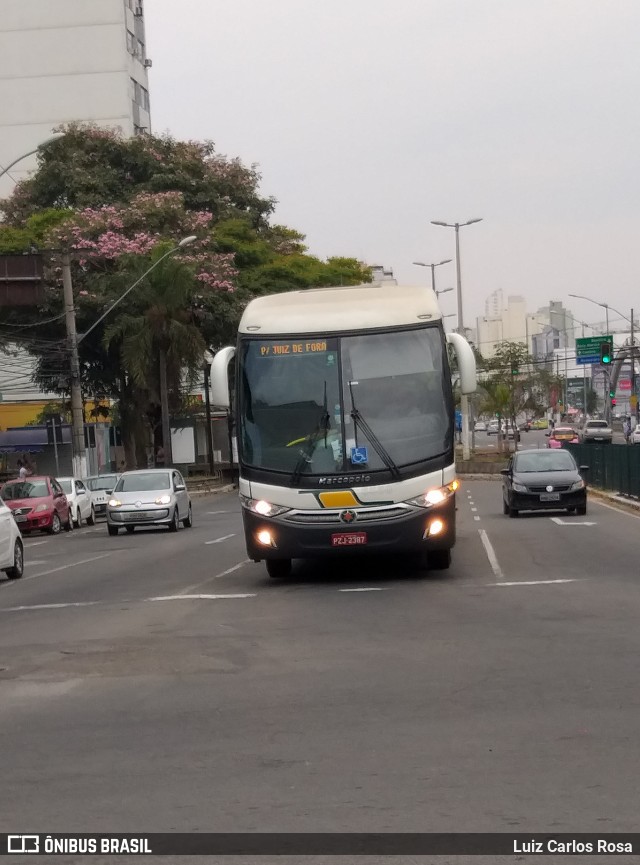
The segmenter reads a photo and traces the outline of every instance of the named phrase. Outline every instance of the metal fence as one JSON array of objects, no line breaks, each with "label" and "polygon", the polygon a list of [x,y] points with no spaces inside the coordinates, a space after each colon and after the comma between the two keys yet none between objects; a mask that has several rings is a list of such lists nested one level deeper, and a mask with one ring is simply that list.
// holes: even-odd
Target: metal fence
[{"label": "metal fence", "polygon": [[576,444],[578,445],[566,445],[579,465],[589,466],[589,471],[586,475],[589,484],[602,489],[611,491],[624,495],[640,497],[640,446],[604,444]]}]

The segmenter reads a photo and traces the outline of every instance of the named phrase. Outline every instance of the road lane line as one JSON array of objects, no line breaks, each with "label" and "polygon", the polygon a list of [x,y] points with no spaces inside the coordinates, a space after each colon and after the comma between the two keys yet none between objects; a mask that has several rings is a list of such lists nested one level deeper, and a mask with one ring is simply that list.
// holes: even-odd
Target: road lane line
[{"label": "road lane line", "polygon": [[477,512],[477,508],[476,507],[472,507],[471,510],[473,512]]},{"label": "road lane line", "polygon": [[229,539],[235,537],[235,534],[228,534],[230,535],[223,536],[219,538],[205,542],[205,545],[211,545],[215,544],[220,543]]},{"label": "road lane line", "polygon": [[209,581],[220,579],[238,570],[251,561],[249,559],[245,559],[222,572],[190,586],[183,590],[180,594],[181,596],[207,584]]},{"label": "road lane line", "polygon": [[559,584],[576,582],[577,581],[582,581],[578,579],[558,579],[554,580],[525,581],[505,582],[501,582],[485,585],[492,586],[517,586],[521,585],[525,586],[540,585]]},{"label": "road lane line", "polygon": [[480,517],[476,515],[475,517],[474,515],[474,520],[476,521],[480,521]]},{"label": "road lane line", "polygon": [[231,512],[227,510],[216,510],[214,511],[210,511],[206,512],[206,515],[211,515],[226,514]]},{"label": "road lane line", "polygon": [[240,599],[257,597],[257,594],[191,594],[187,595],[183,594],[178,595],[155,597],[147,599],[150,601],[158,601],[187,600],[200,599],[204,600],[233,599]]},{"label": "road lane line", "polygon": [[[76,562],[71,563],[36,574],[22,578],[19,582],[23,583],[30,580],[72,568],[91,563],[108,557],[116,552],[120,552],[123,550],[114,550],[114,551]],[[12,585],[16,585],[19,581],[15,581]]]},{"label": "road lane line", "polygon": [[568,526],[594,526],[598,524],[595,522],[582,522],[573,520],[565,521],[558,517],[552,517],[549,519],[557,525]]},{"label": "road lane line", "polygon": [[5,608],[0,609],[0,612],[12,612],[38,610],[49,610],[76,607],[85,607],[99,604],[104,602],[96,601],[92,601],[90,602],[73,602],[52,604],[28,605]]},{"label": "road lane line", "polygon": [[353,588],[339,589],[338,592],[348,593],[371,592],[385,591],[389,589],[385,587],[360,587],[358,588]]},{"label": "road lane line", "polygon": [[48,540],[40,540],[42,541],[32,542],[28,542],[24,541],[24,544],[25,548],[31,548],[39,546],[45,544],[49,542]]},{"label": "road lane line", "polygon": [[599,506],[614,511],[619,514],[623,514],[635,520],[640,519],[640,513],[632,513],[625,509],[625,502],[620,502],[618,506],[605,503],[595,497],[589,500],[591,505]]},{"label": "road lane line", "polygon": [[504,580],[504,575],[499,563],[494,549],[485,530],[483,529],[479,529],[479,534],[490,564],[496,578],[500,580]]}]

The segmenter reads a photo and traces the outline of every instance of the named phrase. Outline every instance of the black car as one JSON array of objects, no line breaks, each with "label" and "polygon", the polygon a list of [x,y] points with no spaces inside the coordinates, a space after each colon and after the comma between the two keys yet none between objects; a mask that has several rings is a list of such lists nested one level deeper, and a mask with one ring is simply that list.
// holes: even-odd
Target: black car
[{"label": "black car", "polygon": [[508,467],[502,471],[503,479],[503,513],[513,518],[518,516],[520,511],[549,510],[563,509],[584,516],[587,511],[587,485],[580,472],[588,471],[588,466],[578,467],[571,453],[566,450],[540,450],[521,451],[513,455]]}]

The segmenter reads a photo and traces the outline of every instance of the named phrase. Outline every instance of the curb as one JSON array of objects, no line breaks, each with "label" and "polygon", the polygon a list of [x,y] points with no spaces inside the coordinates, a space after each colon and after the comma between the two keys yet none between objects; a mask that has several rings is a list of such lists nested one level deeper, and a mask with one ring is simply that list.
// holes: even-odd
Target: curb
[{"label": "curb", "polygon": [[625,497],[618,494],[612,493],[596,488],[589,486],[587,492],[595,497],[621,507],[622,508],[627,508],[636,512],[640,512],[640,502]]},{"label": "curb", "polygon": [[480,480],[501,481],[503,476],[499,473],[465,473],[461,472],[457,473],[457,477],[467,480]]}]

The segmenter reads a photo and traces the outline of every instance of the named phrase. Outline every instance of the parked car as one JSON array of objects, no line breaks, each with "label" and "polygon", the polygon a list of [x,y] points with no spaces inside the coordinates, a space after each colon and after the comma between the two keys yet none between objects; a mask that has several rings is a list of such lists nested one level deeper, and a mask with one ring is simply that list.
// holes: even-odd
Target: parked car
[{"label": "parked car", "polygon": [[521,511],[556,509],[562,509],[582,515],[587,513],[587,485],[580,472],[588,471],[588,466],[578,467],[571,453],[564,449],[551,451],[543,449],[519,451],[511,459],[508,467],[502,471],[503,479],[503,513],[513,518],[518,516]]},{"label": "parked car", "polygon": [[580,434],[580,438],[583,443],[587,443],[598,442],[611,444],[613,437],[613,431],[605,420],[594,419],[587,420],[581,429]]},{"label": "parked car", "polygon": [[150,469],[125,472],[121,475],[107,504],[107,525],[109,535],[117,535],[122,526],[131,534],[136,526],[167,526],[172,533],[177,531],[181,521],[186,528],[190,528],[193,524],[191,500],[182,475],[175,469]]},{"label": "parked car", "polygon": [[0,501],[0,569],[5,572],[9,579],[19,579],[24,574],[24,549],[19,529],[14,518],[12,510],[2,501]]},{"label": "parked car", "polygon": [[548,447],[554,449],[562,448],[564,444],[569,443],[575,444],[579,443],[579,438],[577,433],[573,428],[564,426],[566,427],[557,427],[550,433]]},{"label": "parked car", "polygon": [[493,421],[488,424],[486,431],[488,435],[497,435],[500,430],[500,426],[497,421]]},{"label": "parked car", "polygon": [[531,429],[538,430],[547,429],[549,425],[549,420],[545,418],[541,418],[531,422]]},{"label": "parked car", "polygon": [[486,432],[487,430],[487,426],[485,422],[481,421],[476,421],[475,425],[474,426],[474,431],[477,432]]},{"label": "parked car", "polygon": [[0,490],[0,496],[12,511],[16,522],[23,535],[35,530],[39,530],[58,535],[62,527],[69,532],[73,527],[71,509],[63,490],[55,478],[44,476],[33,476],[23,480],[15,480],[5,483]]},{"label": "parked car", "polygon": [[96,516],[106,516],[107,502],[113,491],[119,477],[119,474],[106,474],[89,477],[85,480],[85,485],[91,494],[94,511]]},{"label": "parked car", "polygon": [[78,479],[71,477],[56,478],[57,479],[65,494],[71,509],[74,526],[80,528],[84,519],[91,527],[95,522],[95,512],[91,493],[85,486],[84,482]]}]

